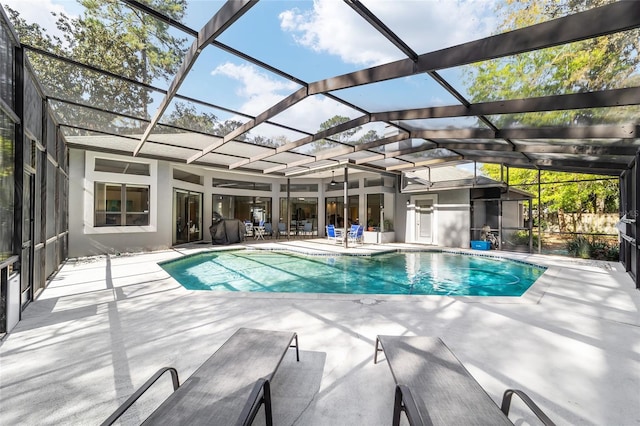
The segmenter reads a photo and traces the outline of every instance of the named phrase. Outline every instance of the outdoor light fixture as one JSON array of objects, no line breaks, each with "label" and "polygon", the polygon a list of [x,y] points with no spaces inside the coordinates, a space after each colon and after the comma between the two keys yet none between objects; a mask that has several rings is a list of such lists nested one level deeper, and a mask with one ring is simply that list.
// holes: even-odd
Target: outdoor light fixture
[{"label": "outdoor light fixture", "polygon": [[337,183],[334,178],[335,171],[332,171],[332,179],[330,183],[330,186],[334,186],[338,184]]}]

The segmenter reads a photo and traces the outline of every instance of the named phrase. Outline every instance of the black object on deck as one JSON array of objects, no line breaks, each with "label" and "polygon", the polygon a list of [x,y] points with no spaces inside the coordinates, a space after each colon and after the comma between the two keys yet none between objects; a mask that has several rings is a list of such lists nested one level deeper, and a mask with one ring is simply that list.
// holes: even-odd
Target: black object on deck
[{"label": "black object on deck", "polygon": [[239,243],[245,239],[246,228],[242,221],[237,219],[225,219],[217,212],[213,212],[212,224],[209,229],[212,237],[212,244],[217,245],[225,245]]}]

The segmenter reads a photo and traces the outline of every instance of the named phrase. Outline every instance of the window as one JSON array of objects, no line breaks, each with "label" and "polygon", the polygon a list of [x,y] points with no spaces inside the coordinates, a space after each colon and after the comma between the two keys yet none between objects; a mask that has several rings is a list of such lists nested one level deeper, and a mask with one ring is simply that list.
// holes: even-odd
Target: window
[{"label": "window", "polygon": [[241,181],[213,178],[212,183],[213,187],[221,188],[236,189],[244,189],[258,191],[271,191],[271,184],[269,183]]},{"label": "window", "polygon": [[[158,209],[153,206],[158,205],[158,168],[156,160],[134,161],[127,157],[112,156],[102,153],[85,151],[85,181],[83,185],[85,192],[85,200],[90,203],[88,208],[83,209],[83,219],[85,224],[90,225],[83,228],[85,234],[99,234],[153,232],[157,232]],[[165,202],[169,203],[166,207],[170,211],[170,197]]]},{"label": "window", "polygon": [[[344,222],[343,218],[344,212],[344,197],[340,196],[341,197],[327,197],[325,200],[326,205],[325,209],[326,213],[326,223],[340,227],[344,227]],[[359,195],[350,195],[348,198],[347,221],[347,226],[351,226],[353,224],[360,224],[359,209]]]},{"label": "window", "polygon": [[104,172],[135,175],[146,176],[150,176],[150,168],[148,163],[139,163],[99,158],[95,158],[95,166],[94,170],[98,172]]},{"label": "window", "polygon": [[364,183],[364,187],[382,187],[395,188],[395,178],[389,177],[380,176],[375,178],[365,178]]},{"label": "window", "polygon": [[[290,184],[289,187],[290,192],[318,192],[318,184],[308,183],[303,183],[301,184]],[[280,184],[280,192],[287,192],[287,184]]]},{"label": "window", "polygon": [[177,169],[173,169],[173,179],[178,180],[199,185],[203,185],[203,179],[201,176]]},{"label": "window", "polygon": [[145,226],[149,225],[149,194],[150,190],[149,186],[141,185],[107,183],[95,182],[95,214],[94,227],[122,226]]},{"label": "window", "polygon": [[[343,190],[343,184],[342,180],[341,182],[332,181],[332,182],[326,184],[325,187],[325,191],[330,191]],[[348,189],[358,189],[359,187],[359,180],[350,180],[352,181],[348,181]]]},{"label": "window", "polygon": [[271,222],[271,218],[272,202],[271,198],[265,197],[239,196],[234,196],[213,194],[212,201],[212,211],[218,213],[225,218],[233,218],[240,219],[244,221],[250,221],[257,225],[260,221]]},{"label": "window", "polygon": [[279,221],[286,225],[289,215],[291,220],[289,230],[297,235],[302,232],[306,223],[311,223],[309,231],[313,233],[317,232],[317,226],[318,198],[314,197],[290,197],[287,205],[287,198],[281,196],[280,201],[280,216]]}]

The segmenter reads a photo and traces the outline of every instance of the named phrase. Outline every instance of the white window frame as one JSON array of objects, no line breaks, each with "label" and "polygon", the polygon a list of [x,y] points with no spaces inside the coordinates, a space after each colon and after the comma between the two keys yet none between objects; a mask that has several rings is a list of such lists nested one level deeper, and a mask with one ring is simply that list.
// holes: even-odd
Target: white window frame
[{"label": "white window frame", "polygon": [[[123,234],[157,232],[158,226],[158,161],[149,159],[139,160],[134,158],[110,154],[85,151],[85,176],[83,184],[84,191],[83,228],[85,234]],[[149,225],[115,226],[94,226],[95,212],[95,202],[94,191],[96,182],[103,183],[141,185],[149,187]],[[107,159],[117,161],[144,163],[149,165],[150,176],[130,175],[120,173],[100,172],[95,172],[95,158]]]}]

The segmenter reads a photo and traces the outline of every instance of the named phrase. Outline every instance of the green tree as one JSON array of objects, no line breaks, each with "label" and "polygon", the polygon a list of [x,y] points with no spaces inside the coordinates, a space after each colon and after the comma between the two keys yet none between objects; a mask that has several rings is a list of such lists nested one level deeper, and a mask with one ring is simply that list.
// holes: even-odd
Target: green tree
[{"label": "green tree", "polygon": [[[640,30],[634,30],[605,36],[473,64],[465,69],[464,80],[472,102],[482,102],[594,91],[638,85],[640,64]],[[534,200],[535,209],[538,201],[541,209],[549,215],[560,212],[597,213],[617,211],[618,197],[618,182],[606,176],[566,173],[545,172],[541,173],[543,182],[573,181],[573,183],[541,185],[541,200]],[[552,2],[540,0],[507,0],[497,4],[495,13],[502,20],[495,33],[502,33],[600,6],[611,2],[607,0],[561,0]],[[499,128],[520,126],[533,127],[603,124],[624,122],[637,120],[639,109],[635,107],[621,110],[597,108],[591,109],[503,115],[491,117],[492,122]],[[537,194],[537,186],[526,185],[537,183],[538,170],[509,168],[509,184]],[[483,172],[495,179],[500,179],[500,165],[483,165]]]},{"label": "green tree", "polygon": [[[380,137],[375,130],[370,130],[358,139],[354,139],[354,136],[363,130],[361,126],[357,126],[350,129],[331,136],[327,139],[321,139],[310,145],[313,152],[318,152],[325,149],[338,146],[338,143],[343,143],[352,145],[364,143],[380,139]],[[321,123],[318,132],[328,130],[351,120],[349,117],[338,115],[336,115]]]},{"label": "green tree", "polygon": [[[640,60],[640,29],[628,31],[535,51],[478,63],[467,68],[464,77],[472,102],[480,102],[602,90],[637,85]],[[496,31],[502,33],[606,4],[610,0],[563,0],[551,2],[542,0],[508,0],[497,4],[496,13],[503,21]],[[576,110],[521,114],[507,114],[491,118],[498,127],[518,126],[558,126],[562,125],[615,123],[637,117],[638,108],[628,108],[623,112],[599,109]]]},{"label": "green tree", "polygon": [[[541,171],[540,199],[534,198],[532,207],[537,211],[540,207],[545,221],[562,213],[575,213],[579,221],[583,213],[614,213],[618,211],[618,180],[610,176],[606,176],[548,171]],[[508,168],[508,185],[528,192],[537,197],[538,171],[529,169]],[[507,180],[507,174],[500,165],[484,164],[481,171],[494,180]],[[569,223],[570,229],[560,229],[564,231],[575,231],[577,223]]]},{"label": "green tree", "polygon": [[[62,14],[57,15],[57,27],[63,36],[51,36],[40,25],[27,23],[16,11],[6,7],[10,19],[23,43],[132,79],[144,84],[162,80],[167,81],[176,73],[185,51],[185,39],[177,38],[170,34],[168,25],[130,7],[124,3],[110,0],[78,0],[85,9],[79,17],[72,18]],[[151,91],[141,85],[134,84],[96,72],[45,57],[36,53],[30,53],[29,58],[40,81],[51,94],[68,100],[93,106],[118,113],[124,113],[145,119],[149,119],[148,106],[153,100]],[[74,124],[106,131],[120,131],[123,121],[114,116],[76,107],[67,107],[65,118]],[[186,0],[147,0],[150,6],[179,21],[184,15],[186,8]]]},{"label": "green tree", "polygon": [[249,138],[249,142],[257,145],[269,147],[273,147],[274,148],[282,144],[287,142],[286,137],[281,136],[274,138],[259,135],[254,137]]},{"label": "green tree", "polygon": [[163,123],[183,128],[211,134],[215,134],[219,123],[218,118],[214,113],[198,112],[194,106],[180,102],[175,102],[173,111],[162,120]]},{"label": "green tree", "polygon": [[[319,131],[323,131],[328,130],[346,122],[350,121],[350,118],[345,116],[336,115],[323,122],[320,126]],[[348,142],[357,132],[361,130],[361,126],[358,126],[342,132],[331,136],[332,139],[341,142]]]},{"label": "green tree", "polygon": [[358,139],[358,143],[366,143],[375,141],[381,139],[381,136],[374,130],[369,130],[368,132],[364,134],[361,138]]},{"label": "green tree", "polygon": [[[169,133],[183,133],[183,129],[191,130],[221,137],[241,126],[243,123],[237,120],[226,120],[222,123],[215,114],[206,112],[201,112],[193,105],[180,102],[176,102],[172,112],[164,117],[161,123],[178,127],[179,129],[165,126],[161,131]],[[235,140],[241,141],[267,147],[277,147],[290,141],[284,136],[269,137],[260,135],[252,136],[250,131],[235,138]]]}]

